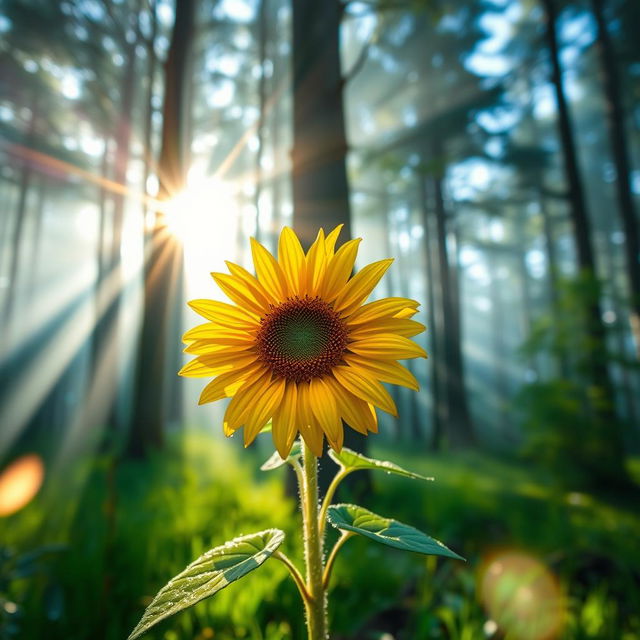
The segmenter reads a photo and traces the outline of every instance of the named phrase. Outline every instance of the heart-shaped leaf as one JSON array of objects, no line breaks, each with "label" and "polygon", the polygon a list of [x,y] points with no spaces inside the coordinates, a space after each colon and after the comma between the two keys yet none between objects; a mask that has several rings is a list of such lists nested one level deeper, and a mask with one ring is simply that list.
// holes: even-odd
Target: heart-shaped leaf
[{"label": "heart-shaped leaf", "polygon": [[382,461],[375,459],[369,458],[347,448],[343,448],[339,453],[332,450],[329,451],[329,456],[338,464],[348,469],[358,470],[361,469],[378,469],[386,472],[411,478],[431,481],[435,478],[425,476],[412,472],[406,470],[388,461]]},{"label": "heart-shaped leaf", "polygon": [[400,549],[430,555],[439,555],[464,560],[461,556],[450,550],[445,545],[416,529],[392,519],[385,518],[373,513],[362,507],[350,504],[337,504],[329,507],[327,516],[330,523],[335,527],[342,530],[351,531],[369,538],[377,542]]},{"label": "heart-shaped leaf", "polygon": [[274,553],[284,539],[284,532],[276,528],[239,537],[208,551],[190,565],[182,572],[173,578],[159,591],[145,611],[142,618],[127,640],[134,640],[162,620],[197,603],[214,594],[258,567]]},{"label": "heart-shaped leaf", "polygon": [[289,455],[286,459],[282,459],[277,451],[260,467],[261,470],[266,471],[273,470],[282,466],[288,463],[292,463],[296,459],[300,458],[302,454],[301,446],[299,440],[296,440],[293,444]]}]

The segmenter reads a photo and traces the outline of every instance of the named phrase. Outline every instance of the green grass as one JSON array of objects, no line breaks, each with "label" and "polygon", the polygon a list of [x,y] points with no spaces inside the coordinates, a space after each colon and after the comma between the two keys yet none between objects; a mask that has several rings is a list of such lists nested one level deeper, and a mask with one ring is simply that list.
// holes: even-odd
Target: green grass
[{"label": "green grass", "polygon": [[[631,499],[559,491],[542,470],[478,453],[432,455],[373,443],[372,454],[437,479],[431,483],[372,473],[373,487],[357,500],[372,511],[404,521],[439,539],[469,560],[465,563],[404,553],[358,538],[349,541],[337,563],[331,591],[332,640],[381,638],[388,631],[397,640],[444,638],[470,640],[485,637],[483,626],[488,621],[477,596],[477,571],[482,559],[493,550],[518,549],[539,560],[555,575],[564,589],[562,638],[627,640],[640,639],[640,549],[640,517]],[[287,532],[286,552],[300,561],[296,503],[284,495],[284,469],[264,474],[257,470],[262,459],[255,449],[244,451],[195,432],[173,444],[168,451],[147,461],[121,463],[115,468],[105,459],[69,470],[64,482],[51,479],[48,489],[23,511],[0,522],[1,544],[22,553],[45,544],[60,543],[66,548],[42,559],[38,574],[13,581],[7,588],[11,600],[20,604],[19,639],[125,639],[156,590],[202,552],[235,536],[277,526]],[[304,638],[298,595],[280,564],[273,561],[191,610],[166,621],[148,636],[152,640],[232,639],[277,640]],[[351,499],[346,490],[337,499]]]}]

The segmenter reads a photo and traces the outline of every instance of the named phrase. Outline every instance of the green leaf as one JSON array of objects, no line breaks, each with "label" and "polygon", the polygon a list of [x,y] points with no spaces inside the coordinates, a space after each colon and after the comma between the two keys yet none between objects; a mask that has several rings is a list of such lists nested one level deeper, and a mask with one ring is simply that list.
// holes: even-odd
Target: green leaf
[{"label": "green leaf", "polygon": [[287,463],[291,463],[295,460],[301,457],[302,453],[301,446],[299,440],[296,440],[293,445],[289,455],[286,459],[282,459],[277,451],[260,467],[261,470],[266,471],[273,470],[282,466]]},{"label": "green leaf", "polygon": [[284,539],[284,532],[277,529],[270,529],[261,532],[239,537],[208,551],[190,565],[182,572],[170,580],[157,594],[145,611],[142,618],[127,640],[133,640],[143,634],[160,621],[195,604],[200,601],[214,594],[258,567],[274,553]]},{"label": "green leaf", "polygon": [[382,461],[366,457],[358,453],[347,448],[343,448],[341,452],[329,451],[329,456],[338,464],[348,469],[358,470],[363,469],[378,469],[386,472],[411,478],[429,481],[433,481],[435,478],[423,476],[419,474],[408,471],[388,461]]},{"label": "green leaf", "polygon": [[462,560],[464,559],[437,540],[408,525],[375,514],[360,506],[349,504],[339,504],[328,507],[328,521],[336,528],[357,533],[383,544],[400,549],[430,555],[440,555]]}]

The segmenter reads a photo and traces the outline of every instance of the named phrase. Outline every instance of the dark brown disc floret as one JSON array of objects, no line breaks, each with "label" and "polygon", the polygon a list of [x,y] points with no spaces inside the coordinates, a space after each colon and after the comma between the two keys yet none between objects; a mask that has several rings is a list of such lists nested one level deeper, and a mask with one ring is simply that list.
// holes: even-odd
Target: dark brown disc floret
[{"label": "dark brown disc floret", "polygon": [[317,297],[313,298],[306,296],[302,298],[290,298],[270,310],[261,320],[261,326],[257,336],[257,347],[262,361],[275,375],[297,383],[304,382],[329,373],[341,360],[347,344],[347,329],[345,323],[329,304]]}]

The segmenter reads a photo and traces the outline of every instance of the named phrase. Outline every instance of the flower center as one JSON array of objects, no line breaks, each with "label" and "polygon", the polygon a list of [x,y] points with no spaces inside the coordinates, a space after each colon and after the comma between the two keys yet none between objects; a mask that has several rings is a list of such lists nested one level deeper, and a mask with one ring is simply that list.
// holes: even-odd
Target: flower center
[{"label": "flower center", "polygon": [[331,306],[319,298],[296,298],[289,299],[274,308],[261,319],[261,327],[257,335],[257,347],[263,363],[270,368],[273,374],[294,382],[303,382],[328,373],[340,362],[347,343],[347,330],[345,324]]}]

